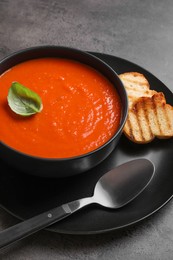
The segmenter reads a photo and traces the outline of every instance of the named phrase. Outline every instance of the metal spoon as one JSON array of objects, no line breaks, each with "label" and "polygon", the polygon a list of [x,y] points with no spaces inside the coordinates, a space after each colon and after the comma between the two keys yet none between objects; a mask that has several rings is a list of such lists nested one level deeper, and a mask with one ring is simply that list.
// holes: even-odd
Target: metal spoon
[{"label": "metal spoon", "polygon": [[87,205],[94,203],[96,203],[104,207],[117,209],[125,205],[131,201],[135,198],[144,190],[151,180],[154,174],[154,166],[149,160],[145,159],[137,159],[121,165],[114,169],[108,172],[101,177],[96,184],[94,191],[94,196],[80,199],[70,202],[24,221],[5,230],[0,232],[0,249],[14,242],[32,234],[50,225],[63,219]]}]

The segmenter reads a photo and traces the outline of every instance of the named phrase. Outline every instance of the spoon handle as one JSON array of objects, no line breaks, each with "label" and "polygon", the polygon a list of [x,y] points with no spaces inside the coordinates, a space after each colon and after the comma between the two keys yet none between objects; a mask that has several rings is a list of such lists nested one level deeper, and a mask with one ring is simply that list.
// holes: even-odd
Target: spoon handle
[{"label": "spoon handle", "polygon": [[91,198],[84,198],[82,199],[73,201],[43,213],[24,221],[19,223],[0,232],[0,249],[15,242],[36,232],[46,227],[67,217],[78,210],[87,205],[91,203]]}]

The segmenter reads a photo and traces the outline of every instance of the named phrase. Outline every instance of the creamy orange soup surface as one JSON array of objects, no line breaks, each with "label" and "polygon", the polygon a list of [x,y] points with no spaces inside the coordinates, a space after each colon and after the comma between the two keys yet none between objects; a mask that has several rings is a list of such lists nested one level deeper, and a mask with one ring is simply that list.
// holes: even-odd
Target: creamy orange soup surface
[{"label": "creamy orange soup surface", "polygon": [[[84,154],[94,150],[106,143],[115,133],[119,127],[121,115],[121,104],[119,96],[114,87],[105,77],[95,70],[88,66],[72,60],[53,58],[44,58],[31,60],[18,64],[7,71],[0,76],[0,115],[1,119],[0,134],[0,140],[13,148],[30,155],[39,156],[47,158],[63,158],[76,156]],[[8,92],[12,82],[18,82],[29,88],[39,94],[43,103],[43,110],[39,113],[28,117],[24,117],[16,114],[9,107],[7,101]]]}]

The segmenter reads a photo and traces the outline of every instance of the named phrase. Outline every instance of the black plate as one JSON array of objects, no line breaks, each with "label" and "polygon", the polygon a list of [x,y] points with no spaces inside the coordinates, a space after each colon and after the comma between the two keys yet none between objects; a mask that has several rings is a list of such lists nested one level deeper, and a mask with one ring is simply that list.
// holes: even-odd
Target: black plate
[{"label": "black plate", "polygon": [[[9,212],[21,219],[25,219],[69,201],[91,195],[95,184],[98,178],[104,173],[122,163],[137,158],[148,158],[155,164],[156,170],[155,175],[151,183],[143,193],[128,205],[118,210],[110,210],[94,205],[84,209],[68,218],[60,222],[49,227],[51,231],[70,234],[95,234],[117,229],[136,223],[157,211],[171,199],[173,194],[173,176],[172,172],[173,164],[172,156],[173,148],[173,139],[165,140],[159,140],[155,139],[152,143],[144,145],[138,145],[128,141],[126,137],[122,136],[119,145],[105,161],[98,166],[88,172],[70,178],[53,180],[49,179],[45,179],[29,176],[25,174],[15,172],[15,170],[4,163],[0,161],[1,172],[0,177],[0,205]],[[153,75],[144,69],[126,60],[105,54],[93,53],[98,57],[108,63],[118,74],[129,71],[137,71],[143,73],[149,81],[152,89],[164,92],[168,102],[173,106],[173,95],[169,89]]]}]

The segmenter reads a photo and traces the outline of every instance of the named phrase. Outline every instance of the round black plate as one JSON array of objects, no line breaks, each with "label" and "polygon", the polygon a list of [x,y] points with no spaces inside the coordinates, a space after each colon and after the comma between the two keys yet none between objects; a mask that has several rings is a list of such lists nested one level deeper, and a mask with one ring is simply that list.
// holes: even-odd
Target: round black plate
[{"label": "round black plate", "polygon": [[[156,170],[153,180],[144,192],[128,205],[118,210],[110,210],[94,205],[86,208],[66,219],[48,228],[48,230],[61,233],[74,234],[93,234],[105,232],[128,226],[137,222],[149,216],[158,210],[168,202],[172,198],[173,192],[173,176],[172,172],[173,164],[172,156],[173,146],[173,139],[165,140],[161,140],[155,139],[151,144],[140,145],[132,143],[124,136],[122,136],[119,145],[105,161],[98,166],[88,172],[65,179],[45,179],[29,176],[23,173],[18,173],[0,160],[1,173],[0,176],[0,206],[20,219],[25,219],[74,199],[80,198],[92,195],[95,183],[102,174],[122,163],[137,158],[149,158],[155,165]],[[144,74],[149,81],[152,89],[159,91],[163,91],[169,104],[173,105],[173,95],[169,89],[153,75],[144,69],[126,60],[105,54],[92,53],[109,64],[118,74],[129,71],[137,71]]]}]

